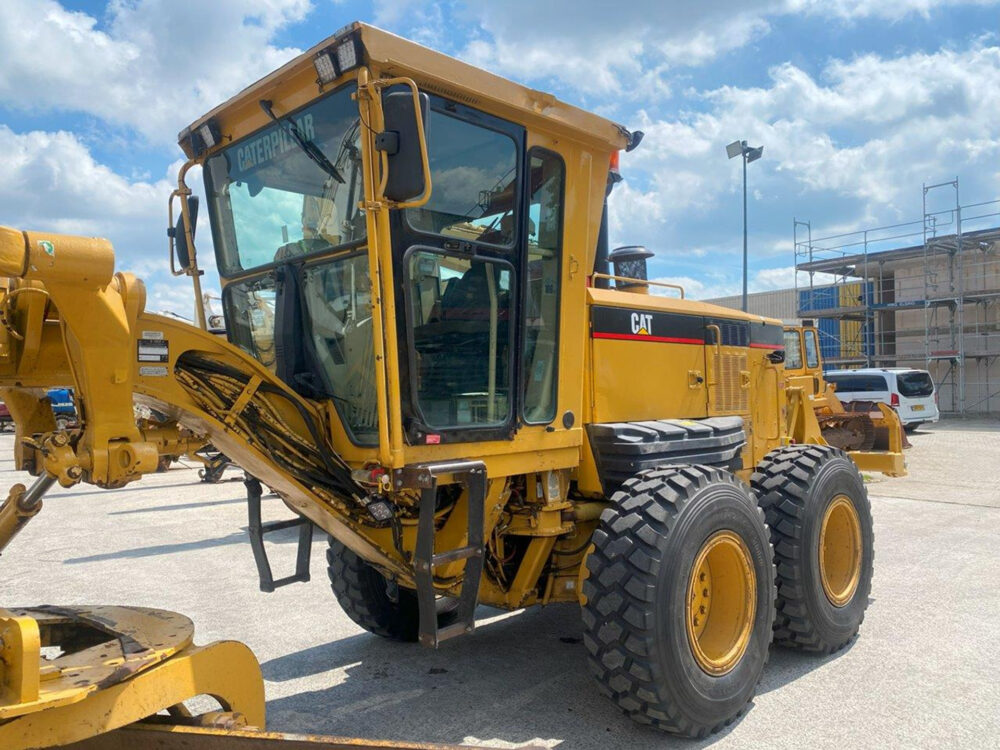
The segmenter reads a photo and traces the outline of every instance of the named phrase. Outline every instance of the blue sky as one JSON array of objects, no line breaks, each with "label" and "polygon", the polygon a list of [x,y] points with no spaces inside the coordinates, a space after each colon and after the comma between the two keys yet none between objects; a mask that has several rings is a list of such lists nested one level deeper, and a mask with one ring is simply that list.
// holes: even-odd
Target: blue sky
[{"label": "blue sky", "polygon": [[[817,235],[920,218],[922,183],[960,178],[963,203],[1000,198],[1000,9],[996,0],[724,0],[609,3],[597,0],[488,0],[337,2],[330,0],[111,0],[4,0],[0,17],[0,224],[107,236],[115,242],[119,268],[137,271],[150,285],[150,307],[192,314],[188,286],[166,273],[166,201],[182,158],[175,141],[177,131],[217,103],[353,19],[366,20],[646,132],[642,146],[621,161],[625,180],[612,197],[612,242],[645,245],[656,253],[651,275],[684,283],[698,298],[737,292],[739,287],[742,228],[739,162],[726,160],[725,143],[742,138],[765,147],[763,159],[750,166],[750,289],[761,290],[792,285],[792,217],[810,220]],[[208,256],[208,232],[201,232],[200,253]]]}]

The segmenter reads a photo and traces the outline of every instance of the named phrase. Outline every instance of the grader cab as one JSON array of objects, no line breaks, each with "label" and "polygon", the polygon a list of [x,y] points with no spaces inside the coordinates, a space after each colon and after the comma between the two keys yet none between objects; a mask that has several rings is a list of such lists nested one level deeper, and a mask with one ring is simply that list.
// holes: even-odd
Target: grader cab
[{"label": "grader cab", "polygon": [[[116,271],[107,241],[2,229],[0,272],[12,280],[2,304],[0,391],[17,424],[16,465],[38,477],[32,488],[15,487],[0,513],[0,546],[36,513],[52,483],[120,487],[156,469],[159,456],[182,454],[199,435],[247,471],[253,545],[267,591],[306,575],[272,578],[262,545],[259,497],[265,484],[300,518],[305,563],[314,525],[330,534],[329,575],[336,599],[353,620],[376,635],[433,646],[474,632],[478,604],[511,610],[565,601],[582,607],[586,654],[600,689],[634,720],[689,737],[714,732],[747,710],[772,641],[821,654],[840,649],[855,636],[867,605],[873,562],[871,514],[857,465],[870,454],[832,448],[821,434],[814,393],[789,374],[781,323],[693,301],[647,280],[642,250],[608,248],[606,199],[617,178],[617,153],[637,147],[641,134],[366,25],[354,23],[194,122],[179,137],[188,159],[171,200],[171,262],[202,299],[190,172],[200,167],[222,293],[228,342],[200,327],[146,312],[143,282]],[[38,684],[38,649],[6,647],[0,679],[21,688],[0,693],[0,747],[54,746],[124,727],[131,732],[196,723],[205,737],[264,722],[252,664],[235,646],[190,653],[186,637],[172,650],[143,649],[142,613],[36,609],[12,613],[4,620],[30,643],[36,626],[55,636],[77,626],[110,635],[126,630],[144,659],[115,656],[106,675],[71,691],[73,708],[61,707],[44,676],[72,666],[42,662]],[[80,406],[81,427],[58,431],[37,390],[53,384],[73,385]],[[232,700],[212,669],[170,669],[181,658],[207,662],[214,653],[235,654],[239,685]],[[222,712],[190,718],[182,702],[204,691],[220,697]],[[147,406],[178,424],[136,425],[133,402]],[[137,697],[130,711],[103,711],[111,691]],[[90,636],[71,649],[82,661],[101,636]],[[160,702],[140,691],[163,682]],[[169,714],[153,723],[133,723],[162,710]]]}]

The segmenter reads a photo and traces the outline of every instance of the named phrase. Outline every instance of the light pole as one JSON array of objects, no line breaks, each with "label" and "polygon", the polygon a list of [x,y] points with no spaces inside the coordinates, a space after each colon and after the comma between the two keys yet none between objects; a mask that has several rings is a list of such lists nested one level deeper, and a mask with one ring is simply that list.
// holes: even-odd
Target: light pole
[{"label": "light pole", "polygon": [[764,146],[756,147],[748,147],[746,140],[731,142],[726,148],[729,159],[739,156],[743,156],[743,269],[742,292],[742,310],[747,313],[748,303],[747,297],[748,291],[748,259],[747,236],[747,164],[761,158]]}]

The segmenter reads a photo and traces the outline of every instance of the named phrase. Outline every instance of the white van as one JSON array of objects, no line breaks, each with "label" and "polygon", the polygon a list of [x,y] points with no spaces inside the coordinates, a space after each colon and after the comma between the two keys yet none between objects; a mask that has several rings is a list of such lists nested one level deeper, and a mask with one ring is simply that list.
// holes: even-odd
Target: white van
[{"label": "white van", "polygon": [[889,404],[895,409],[905,429],[912,432],[921,423],[940,421],[936,390],[932,379],[928,371],[905,368],[868,368],[852,370],[835,370],[824,373],[825,380],[836,385],[836,395],[842,402],[863,401],[873,401]]}]

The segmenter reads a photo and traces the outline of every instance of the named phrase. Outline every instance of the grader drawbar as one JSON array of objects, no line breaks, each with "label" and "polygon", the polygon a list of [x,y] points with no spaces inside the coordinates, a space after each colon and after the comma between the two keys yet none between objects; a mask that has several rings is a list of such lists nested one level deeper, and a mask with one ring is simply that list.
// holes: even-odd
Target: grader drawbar
[{"label": "grader drawbar", "polygon": [[[683,298],[683,289],[648,280],[642,248],[608,249],[607,196],[619,180],[618,153],[638,147],[642,134],[364,24],[352,24],[189,125],[179,137],[187,158],[171,200],[171,267],[201,291],[189,170],[201,167],[223,299],[227,338],[209,332],[199,304],[199,326],[147,312],[143,282],[116,269],[107,240],[0,228],[0,393],[16,422],[15,465],[36,477],[33,487],[16,486],[0,510],[0,548],[40,511],[44,491],[55,483],[121,487],[156,469],[161,457],[198,451],[207,442],[246,471],[252,545],[264,591],[306,579],[313,526],[329,534],[328,573],[335,597],[350,618],[377,636],[433,646],[474,632],[477,604],[509,610],[563,602],[581,607],[586,658],[600,690],[634,721],[695,738],[725,727],[747,710],[772,644],[829,654],[855,638],[868,604],[874,552],[870,506],[858,465],[895,475],[903,472],[899,422],[886,410],[887,449],[844,452],[824,440],[815,393],[787,373],[781,323]],[[151,747],[253,748],[280,741],[263,731],[262,682],[253,656],[237,643],[193,647],[189,620],[131,607],[9,609],[0,614],[0,747],[16,749],[80,742],[84,748]],[[296,572],[275,576],[266,558],[260,500],[265,486],[280,496],[301,529]],[[58,430],[43,392],[52,384],[73,386],[81,426]],[[364,747],[362,740],[284,738],[285,746]],[[219,710],[193,710],[184,704],[204,693],[215,697]],[[148,407],[163,420],[136,420],[133,404]]]}]

